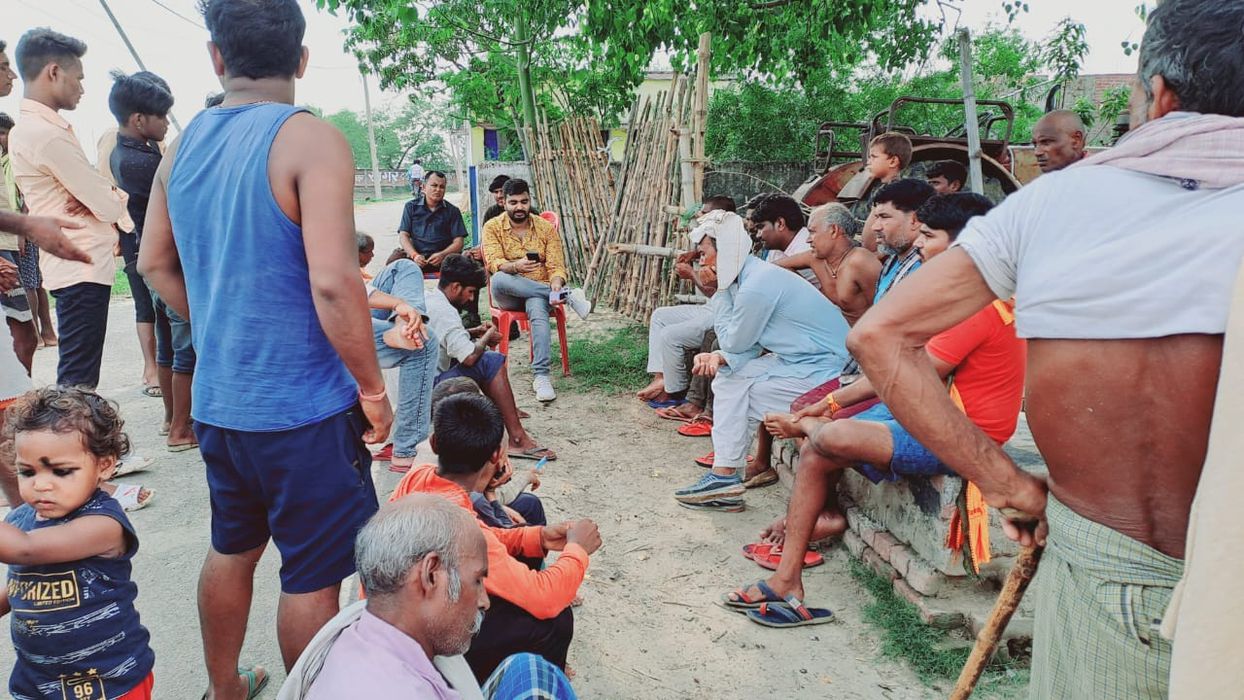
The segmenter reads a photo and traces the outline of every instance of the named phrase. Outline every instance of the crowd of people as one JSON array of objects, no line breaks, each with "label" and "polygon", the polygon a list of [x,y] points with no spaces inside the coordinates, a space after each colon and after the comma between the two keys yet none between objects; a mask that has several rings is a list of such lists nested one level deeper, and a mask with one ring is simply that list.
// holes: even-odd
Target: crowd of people
[{"label": "crowd of people", "polygon": [[[570,290],[559,237],[547,220],[531,215],[529,187],[519,178],[504,182],[480,245],[466,252],[462,212],[445,199],[446,174],[412,169],[412,196],[398,228],[399,247],[376,275],[365,272],[375,241],[353,227],[352,155],[341,133],[294,104],[294,84],[305,68],[304,17],[293,0],[244,1],[215,0],[204,5],[211,66],[223,87],[178,137],[166,143],[173,93],[155,73],[114,74],[107,101],[118,125],[101,139],[93,167],[63,115],[81,100],[85,43],[47,28],[30,30],[16,44],[13,63],[0,42],[0,94],[8,94],[20,73],[24,95],[18,120],[3,117],[4,250],[0,273],[10,336],[0,338],[8,438],[14,449],[2,481],[12,512],[0,533],[0,559],[9,565],[9,611],[19,660],[9,682],[14,697],[152,697],[154,654],[138,615],[130,567],[139,537],[124,512],[148,504],[152,492],[137,486],[128,503],[110,479],[137,463],[116,407],[97,393],[117,253],[130,283],[144,363],[143,392],[166,402],[161,432],[170,451],[200,450],[211,499],[211,545],[198,583],[201,630],[211,698],[256,697],[269,681],[265,668],[239,664],[256,564],[271,539],[282,556],[277,636],[287,672],[309,647],[322,658],[290,675],[288,697],[337,697],[367,676],[378,696],[421,687],[438,697],[516,697],[534,690],[573,698],[565,672],[579,585],[601,537],[591,520],[549,521],[537,495],[542,466],[557,455],[525,432],[499,344],[503,330],[479,320],[476,297],[492,280],[495,305],[526,313],[537,351],[535,398],[555,399],[548,376],[549,316],[566,304],[585,319],[591,308],[580,290]],[[55,386],[32,389],[29,358],[41,337],[60,355]],[[380,516],[368,445],[404,479]],[[35,297],[44,285],[56,301],[56,332],[40,329]],[[365,603],[338,611],[340,583],[358,571]],[[395,369],[397,395],[390,401],[381,369]],[[431,443],[433,464],[416,464],[420,443]],[[542,461],[515,474],[510,458]],[[67,625],[76,631],[66,638],[39,632]]]},{"label": "crowd of people", "polygon": [[[533,398],[552,402],[550,320],[592,312],[583,291],[572,289],[555,217],[535,213],[526,181],[499,177],[478,245],[470,248],[461,212],[445,198],[447,175],[415,165],[394,251],[378,274],[367,273],[376,240],[354,228],[350,148],[340,132],[295,104],[295,82],[307,68],[303,14],[294,0],[206,0],[209,64],[224,89],[166,146],[171,88],[155,73],[115,74],[108,101],[117,123],[92,167],[64,115],[81,100],[85,43],[46,28],[26,32],[13,51],[0,41],[0,97],[21,77],[24,97],[17,120],[0,115],[0,284],[7,323],[0,325],[1,486],[12,509],[0,531],[16,660],[8,687],[13,697],[153,698],[155,654],[137,609],[132,567],[140,537],[125,512],[149,504],[152,491],[109,482],[140,467],[116,405],[97,394],[117,251],[134,292],[146,391],[166,402],[162,433],[169,451],[200,450],[211,500],[210,547],[198,579],[198,606],[209,699],[256,698],[270,681],[266,669],[240,663],[258,562],[271,540],[281,556],[277,643],[287,674],[278,697],[574,698],[567,662],[579,590],[602,536],[592,519],[552,520],[537,494],[544,464],[558,456],[525,430],[500,342],[520,330],[481,321],[477,302],[485,287],[495,308],[524,314],[533,342]],[[826,563],[813,544],[846,531],[836,487],[848,468],[877,483],[927,475],[960,475],[971,499],[1005,510],[1008,535],[1047,548],[1037,592],[1031,693],[1040,698],[1220,697],[1232,692],[1231,645],[1197,643],[1238,633],[1239,605],[1200,593],[1222,587],[1212,567],[1239,561],[1238,552],[1214,546],[1204,523],[1221,522],[1221,494],[1196,494],[1206,457],[1232,291],[1244,251],[1229,231],[1244,199],[1244,9],[1234,4],[1168,0],[1150,13],[1131,108],[1134,131],[1111,150],[1087,157],[1084,125],[1073,112],[1050,112],[1032,130],[1041,177],[1000,203],[967,190],[964,164],[944,160],[909,178],[913,144],[901,133],[883,133],[870,142],[865,167],[876,185],[852,207],[833,202],[808,211],[785,194],[762,195],[740,209],[730,197],[707,198],[675,270],[705,301],[653,313],[645,400],[685,436],[710,438],[701,478],[672,492],[679,505],[706,512],[742,511],[747,490],[774,484],[773,439],[797,439],[800,450],[789,505],[742,553],[773,574],[724,594],[721,603],[763,626],[782,628],[828,623],[834,612],[804,603],[803,570]],[[1000,447],[1014,434],[1022,407],[1049,468],[1049,480],[1021,471]],[[56,385],[33,388],[29,357],[41,342],[58,352]],[[403,476],[383,507],[371,477],[374,458]],[[965,527],[975,560],[989,555],[979,519]],[[340,609],[341,583],[357,572],[361,601]],[[1205,478],[1230,479],[1230,460],[1211,460]],[[47,321],[41,288],[56,301],[56,329]],[[397,396],[390,399],[382,369],[396,370]]]}]

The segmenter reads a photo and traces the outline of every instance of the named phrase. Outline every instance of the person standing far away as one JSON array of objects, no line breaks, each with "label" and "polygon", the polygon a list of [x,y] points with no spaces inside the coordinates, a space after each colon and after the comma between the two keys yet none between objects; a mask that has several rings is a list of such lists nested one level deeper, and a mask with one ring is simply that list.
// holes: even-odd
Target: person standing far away
[{"label": "person standing far away", "polygon": [[421,193],[423,188],[424,172],[420,159],[414,159],[407,172],[410,183],[412,197],[418,197]]},{"label": "person standing far away", "polygon": [[88,47],[81,41],[42,27],[28,31],[19,41],[14,54],[25,86],[19,121],[10,134],[10,149],[15,179],[32,214],[43,216],[71,215],[85,219],[84,228],[65,230],[70,239],[92,258],[90,264],[43,256],[40,263],[44,284],[56,301],[59,343],[58,384],[95,387],[99,382],[115,266],[113,250],[119,239],[114,224],[126,216],[127,197],[90,165],[72,128],[59,112],[75,109],[84,93],[82,57]]},{"label": "person standing far away", "polygon": [[277,635],[287,671],[320,627],[337,613],[340,582],[355,571],[353,542],[357,531],[378,508],[366,443],[384,443],[394,419],[378,363],[364,285],[358,271],[353,212],[353,157],[343,134],[294,103],[296,81],[306,71],[305,20],[296,0],[209,0],[203,4],[211,64],[226,93],[222,105],[199,113],[168,151],[152,187],[138,267],[161,299],[191,324],[194,345],[199,352],[193,384],[193,413],[212,504],[211,544],[199,579],[198,604],[211,699],[253,698],[267,679],[262,667],[239,672],[238,662],[249,615],[255,567],[271,537],[282,557]]}]

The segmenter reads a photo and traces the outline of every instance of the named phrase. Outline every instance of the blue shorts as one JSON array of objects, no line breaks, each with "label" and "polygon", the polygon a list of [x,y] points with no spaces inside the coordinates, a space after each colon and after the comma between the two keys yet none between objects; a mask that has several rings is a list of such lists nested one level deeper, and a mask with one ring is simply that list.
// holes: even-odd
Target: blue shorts
[{"label": "blue shorts", "polygon": [[491,382],[504,365],[506,358],[504,354],[487,349],[477,360],[474,364],[469,367],[456,362],[446,371],[437,375],[434,381],[434,386],[448,379],[458,377],[465,377],[473,380],[482,387]]},{"label": "blue shorts", "polygon": [[155,314],[156,362],[159,367],[171,368],[174,373],[183,374],[192,374],[197,361],[197,356],[193,347],[190,324],[164,303],[153,290],[151,296]]},{"label": "blue shorts", "polygon": [[364,418],[358,406],[321,421],[285,431],[251,432],[221,428],[196,421],[195,428],[206,470],[212,512],[211,533],[212,548],[223,554],[237,554],[254,549],[272,539],[283,557],[280,572],[282,592],[295,594],[312,592],[337,584],[354,572],[354,541],[358,530],[379,508],[370,472],[371,454],[362,441]]},{"label": "blue shorts", "polygon": [[888,472],[869,464],[859,464],[857,469],[874,483],[885,481],[897,481],[904,476],[913,476],[956,475],[902,427],[884,404],[879,403],[869,409],[850,418],[852,420],[881,423],[889,429],[892,438],[893,452]]},{"label": "blue shorts", "polygon": [[119,244],[125,264],[124,270],[130,285],[131,294],[134,302],[136,319],[136,323],[154,323],[156,319],[151,293],[143,278],[136,270],[139,244],[135,233],[120,233],[119,238]]}]

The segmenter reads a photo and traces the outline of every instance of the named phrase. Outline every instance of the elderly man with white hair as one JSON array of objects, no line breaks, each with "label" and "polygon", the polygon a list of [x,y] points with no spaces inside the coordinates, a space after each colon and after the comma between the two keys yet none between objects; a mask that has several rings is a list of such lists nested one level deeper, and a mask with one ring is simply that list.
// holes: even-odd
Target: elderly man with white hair
[{"label": "elderly man with white hair", "polygon": [[355,546],[357,571],[367,599],[350,606],[326,624],[307,647],[282,687],[277,700],[323,700],[348,697],[407,698],[450,700],[504,700],[522,697],[575,698],[569,682],[561,671],[535,654],[518,654],[508,657],[480,689],[462,656],[480,627],[490,602],[483,583],[488,573],[486,542],[471,515],[441,497],[416,493],[385,506],[359,532]]},{"label": "elderly man with white hair", "polygon": [[744,489],[741,473],[750,444],[765,413],[788,410],[790,403],[804,393],[835,377],[848,356],[844,345],[849,328],[840,311],[802,277],[749,255],[751,242],[738,215],[717,210],[706,215],[691,237],[703,253],[704,265],[716,265],[719,286],[714,298],[715,311],[714,326],[721,350],[697,355],[693,372],[699,375],[713,376],[714,404],[713,448],[714,456],[712,470],[693,485],[675,491],[675,499],[687,506],[736,507]]}]

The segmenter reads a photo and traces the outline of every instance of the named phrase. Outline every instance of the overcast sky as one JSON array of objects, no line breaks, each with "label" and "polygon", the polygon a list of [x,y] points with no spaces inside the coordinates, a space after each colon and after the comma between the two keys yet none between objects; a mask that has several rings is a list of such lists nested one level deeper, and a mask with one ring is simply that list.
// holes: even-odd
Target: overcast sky
[{"label": "overcast sky", "polygon": [[[110,69],[138,70],[97,0],[0,0],[4,4],[0,38],[8,42],[10,59],[20,34],[32,27],[47,26],[87,41],[85,95],[76,112],[66,115],[91,153],[98,136],[115,123],[106,105]],[[108,0],[148,68],[168,80],[179,103],[173,109],[184,125],[198,111],[206,94],[219,89],[204,46],[209,37],[195,8],[195,0]],[[1132,10],[1138,0],[1029,0],[1031,12],[1017,18],[1017,25],[1032,39],[1042,39],[1063,16],[1071,15],[1086,25],[1091,52],[1083,69],[1087,73],[1135,71],[1135,58],[1124,55],[1119,44],[1127,38],[1138,41],[1144,29]],[[314,105],[330,113],[345,108],[363,111],[363,92],[354,59],[342,48],[346,20],[318,11],[310,0],[301,0],[309,24],[305,42],[310,51],[310,68],[298,87],[298,102]],[[1001,0],[964,0],[963,24],[975,29],[1001,19]],[[18,82],[11,97],[0,99],[0,110],[16,116],[22,86]],[[373,108],[400,103],[401,95],[381,94],[372,81]]]}]

